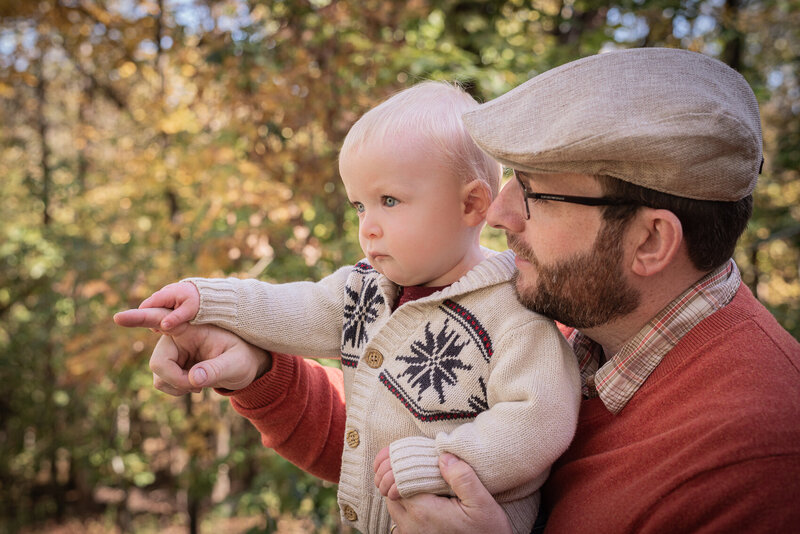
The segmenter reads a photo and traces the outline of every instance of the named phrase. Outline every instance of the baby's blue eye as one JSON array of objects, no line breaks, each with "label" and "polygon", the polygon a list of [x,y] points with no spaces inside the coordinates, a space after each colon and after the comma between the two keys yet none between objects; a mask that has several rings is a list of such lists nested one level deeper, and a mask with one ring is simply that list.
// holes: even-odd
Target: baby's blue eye
[{"label": "baby's blue eye", "polygon": [[393,197],[389,196],[384,196],[383,199],[383,204],[388,207],[393,207],[397,205],[398,204],[398,200]]},{"label": "baby's blue eye", "polygon": [[358,213],[362,213],[366,210],[365,209],[364,205],[360,202],[352,202],[351,205],[355,208]]}]

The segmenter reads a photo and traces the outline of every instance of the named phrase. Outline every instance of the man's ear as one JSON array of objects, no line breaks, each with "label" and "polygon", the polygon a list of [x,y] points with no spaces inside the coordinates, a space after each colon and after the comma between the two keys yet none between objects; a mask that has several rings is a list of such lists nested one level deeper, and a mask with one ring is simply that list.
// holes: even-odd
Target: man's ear
[{"label": "man's ear", "polygon": [[490,188],[487,184],[480,180],[475,179],[464,185],[462,189],[462,199],[463,213],[467,226],[478,226],[485,222],[487,213],[492,200]]},{"label": "man's ear", "polygon": [[651,276],[662,271],[675,261],[683,243],[683,234],[681,222],[675,214],[669,210],[646,208],[640,209],[629,229],[628,237],[633,247],[633,251],[631,268],[634,273],[640,276]]}]

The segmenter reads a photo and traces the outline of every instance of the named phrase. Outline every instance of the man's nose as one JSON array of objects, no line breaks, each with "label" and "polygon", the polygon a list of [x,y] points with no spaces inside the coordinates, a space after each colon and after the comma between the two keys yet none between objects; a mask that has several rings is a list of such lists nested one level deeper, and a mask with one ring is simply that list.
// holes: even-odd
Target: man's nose
[{"label": "man's nose", "polygon": [[492,227],[516,233],[524,231],[526,222],[519,192],[514,189],[519,187],[512,179],[504,186],[490,206],[487,215],[487,223]]}]

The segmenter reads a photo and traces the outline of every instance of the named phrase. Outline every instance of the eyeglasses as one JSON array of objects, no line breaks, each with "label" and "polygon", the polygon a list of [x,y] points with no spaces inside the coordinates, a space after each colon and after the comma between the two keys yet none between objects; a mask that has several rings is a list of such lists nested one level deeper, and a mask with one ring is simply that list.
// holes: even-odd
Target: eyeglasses
[{"label": "eyeglasses", "polygon": [[514,171],[514,176],[520,186],[523,196],[523,202],[525,206],[526,216],[526,220],[530,220],[530,210],[528,202],[529,199],[554,201],[578,204],[592,206],[608,206],[631,205],[631,202],[623,199],[608,197],[588,197],[531,192],[519,177],[516,171]]}]

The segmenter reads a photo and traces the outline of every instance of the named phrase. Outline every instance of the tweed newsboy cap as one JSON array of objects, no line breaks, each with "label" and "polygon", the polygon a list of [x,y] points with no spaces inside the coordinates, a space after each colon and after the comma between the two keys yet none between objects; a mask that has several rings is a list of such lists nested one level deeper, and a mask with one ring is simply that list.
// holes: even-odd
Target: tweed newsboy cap
[{"label": "tweed newsboy cap", "polygon": [[750,194],[755,186],[762,159],[762,138],[758,105],[753,91],[741,75],[723,63],[701,54],[678,49],[640,48],[603,53],[571,62],[538,75],[505,94],[463,115],[467,131],[481,148],[503,164],[524,171],[540,173],[579,173],[610,176],[648,188],[686,198],[721,201],[736,201]]}]

